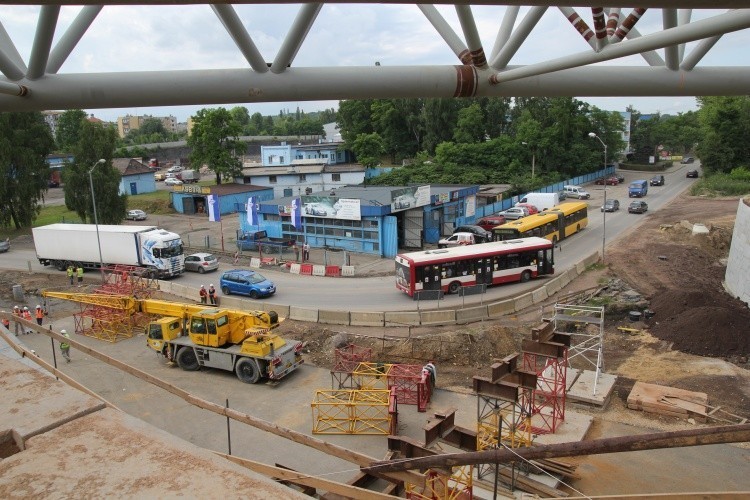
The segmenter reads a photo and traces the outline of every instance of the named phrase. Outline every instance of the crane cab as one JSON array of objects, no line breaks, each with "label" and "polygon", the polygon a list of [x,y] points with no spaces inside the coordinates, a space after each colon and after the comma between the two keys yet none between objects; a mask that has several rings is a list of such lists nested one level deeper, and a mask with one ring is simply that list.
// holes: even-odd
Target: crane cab
[{"label": "crane cab", "polygon": [[165,341],[170,341],[182,335],[182,323],[180,318],[172,317],[162,317],[148,323],[146,330],[147,334],[147,345],[158,352],[162,352],[164,347]]}]

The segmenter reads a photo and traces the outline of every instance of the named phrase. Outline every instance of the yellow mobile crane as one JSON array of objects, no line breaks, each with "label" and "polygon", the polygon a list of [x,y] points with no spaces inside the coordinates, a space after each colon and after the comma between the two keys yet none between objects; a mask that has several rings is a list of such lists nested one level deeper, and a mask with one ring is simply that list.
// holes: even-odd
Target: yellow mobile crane
[{"label": "yellow mobile crane", "polygon": [[301,353],[303,342],[286,340],[271,332],[280,325],[278,315],[275,311],[246,311],[213,307],[202,304],[186,304],[154,299],[140,299],[124,295],[88,294],[44,291],[41,296],[68,300],[118,310],[130,316],[137,313],[146,313],[160,317],[149,322],[146,327],[147,345],[170,360],[174,360],[185,371],[198,371],[202,366],[233,371],[242,382],[255,383],[266,377],[271,380],[279,380],[303,364]]}]

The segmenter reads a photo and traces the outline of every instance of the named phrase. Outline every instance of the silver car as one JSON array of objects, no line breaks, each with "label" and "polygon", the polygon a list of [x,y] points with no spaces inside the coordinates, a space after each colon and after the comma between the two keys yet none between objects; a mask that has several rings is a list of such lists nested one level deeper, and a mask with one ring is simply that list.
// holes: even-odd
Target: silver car
[{"label": "silver car", "polygon": [[529,215],[528,209],[521,207],[512,207],[504,211],[498,213],[498,215],[504,216],[506,220],[516,220],[520,218],[525,217]]},{"label": "silver car", "polygon": [[207,253],[195,253],[185,257],[185,270],[190,271],[197,272],[202,274],[208,271],[212,271],[218,269],[219,264],[218,260],[214,255]]}]

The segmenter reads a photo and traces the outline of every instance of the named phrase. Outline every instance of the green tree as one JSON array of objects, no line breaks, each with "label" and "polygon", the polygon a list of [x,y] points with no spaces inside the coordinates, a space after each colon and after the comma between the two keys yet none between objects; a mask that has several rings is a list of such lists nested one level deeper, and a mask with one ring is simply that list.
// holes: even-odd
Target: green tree
[{"label": "green tree", "polygon": [[80,109],[75,109],[66,111],[61,114],[56,127],[56,140],[58,151],[68,152],[72,151],[75,146],[78,142],[80,137],[80,132],[83,122],[86,121],[87,115],[85,111]]},{"label": "green tree", "polygon": [[237,106],[232,108],[229,112],[233,120],[238,123],[243,130],[250,124],[250,116],[248,111],[246,107],[242,106]]},{"label": "green tree", "polygon": [[409,107],[419,103],[416,99],[389,99],[373,101],[371,105],[371,116],[374,130],[382,139],[386,154],[390,156],[391,163],[395,163],[401,159],[411,157],[418,151],[418,144],[419,132],[413,127],[414,123],[409,121],[408,117],[415,111]]},{"label": "green tree", "polygon": [[737,167],[750,165],[750,96],[723,96],[721,97],[702,97],[697,99],[701,106],[698,113],[703,137],[699,143],[696,152],[700,158],[702,166],[710,172],[717,172],[728,173]]},{"label": "green tree", "polygon": [[435,152],[436,148],[441,142],[452,141],[454,129],[456,125],[458,116],[458,111],[461,107],[458,99],[446,99],[426,99],[422,111],[422,122],[424,129],[424,134],[422,142],[422,149],[431,154]]},{"label": "green tree", "polygon": [[351,146],[356,138],[361,134],[370,134],[374,132],[371,114],[371,108],[372,100],[347,100],[339,102],[338,119],[338,123],[340,128],[342,139],[347,145]]},{"label": "green tree", "polygon": [[485,125],[483,113],[478,103],[472,103],[471,105],[458,111],[458,118],[453,137],[456,142],[463,143],[475,143],[485,141]]},{"label": "green tree", "polygon": [[[121,173],[111,165],[116,142],[117,133],[114,128],[86,121],[82,126],[79,140],[73,149],[75,161],[65,165],[63,173],[65,200],[66,207],[76,212],[83,222],[95,222],[89,178],[90,169],[96,205],[98,224],[119,224],[125,216],[127,205],[127,196],[120,193]],[[97,163],[101,159],[106,161],[102,164]]]},{"label": "green tree", "polygon": [[191,135],[188,140],[188,145],[191,149],[190,158],[191,164],[198,168],[205,164],[215,172],[217,184],[221,184],[222,178],[233,178],[241,175],[242,168],[241,157],[246,150],[246,145],[239,140],[240,126],[225,108],[217,108],[215,109],[200,109],[194,119],[194,126]]},{"label": "green tree", "polygon": [[384,154],[385,150],[384,143],[381,137],[376,133],[370,134],[361,134],[355,139],[351,149],[357,157],[357,161],[368,168],[377,166],[380,162],[380,157]]},{"label": "green tree", "polygon": [[47,155],[53,151],[54,139],[41,113],[35,112],[21,113],[8,112],[0,114],[0,222],[4,227],[12,223],[16,229],[30,226],[40,210],[38,202],[46,191],[49,177],[49,167],[45,160]]}]

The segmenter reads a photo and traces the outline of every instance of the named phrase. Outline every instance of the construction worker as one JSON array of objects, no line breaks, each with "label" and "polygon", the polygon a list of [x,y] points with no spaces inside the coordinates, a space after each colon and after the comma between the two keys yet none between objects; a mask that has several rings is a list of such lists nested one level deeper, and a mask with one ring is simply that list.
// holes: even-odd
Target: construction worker
[{"label": "construction worker", "polygon": [[[70,345],[66,341],[62,341],[60,345],[61,354],[66,360],[69,363],[71,360],[69,352],[70,350]],[[59,332],[67,339],[70,338],[66,330],[64,329]]]},{"label": "construction worker", "polygon": [[433,387],[435,387],[436,379],[436,367],[433,362],[434,361],[428,361],[428,362],[423,368],[423,373],[426,372],[429,376],[432,388]]},{"label": "construction worker", "polygon": [[[32,321],[32,318],[31,313],[28,307],[24,306],[22,313],[22,317],[23,319],[28,321]],[[27,328],[24,332],[26,334],[30,334],[31,330]]]},{"label": "construction worker", "polygon": [[210,300],[210,304],[212,305],[216,305],[217,304],[216,299],[216,291],[213,284],[210,284],[209,287],[208,291],[208,295]]},{"label": "construction worker", "polygon": [[[10,322],[6,317],[3,317],[2,320],[2,324],[5,328],[9,330]],[[5,314],[5,311],[2,311],[3,314]]]},{"label": "construction worker", "polygon": [[203,305],[207,303],[208,292],[206,290],[204,285],[202,285],[201,284],[199,293],[200,297],[200,301]]},{"label": "construction worker", "polygon": [[84,271],[81,265],[78,265],[76,271],[78,283],[78,287],[82,286],[83,279],[83,275]]},{"label": "construction worker", "polygon": [[41,326],[43,321],[44,313],[42,308],[40,304],[36,306],[35,314],[36,320],[38,325]]},{"label": "construction worker", "polygon": [[70,282],[71,287],[74,283],[74,269],[72,265],[69,265],[67,268],[67,275],[70,281]]}]

